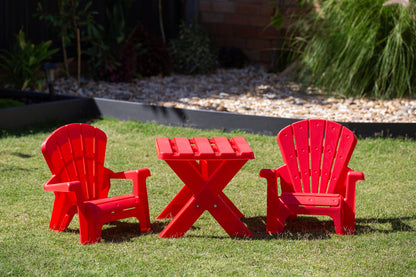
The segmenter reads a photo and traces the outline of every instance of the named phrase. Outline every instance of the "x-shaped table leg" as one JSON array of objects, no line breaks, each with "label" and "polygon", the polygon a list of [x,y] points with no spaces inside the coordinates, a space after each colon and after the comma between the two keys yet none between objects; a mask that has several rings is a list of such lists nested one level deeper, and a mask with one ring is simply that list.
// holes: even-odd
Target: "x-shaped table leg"
[{"label": "x-shaped table leg", "polygon": [[[167,162],[172,169],[184,183],[186,185],[171,202],[158,218],[160,218],[164,213],[169,215],[169,209],[175,217],[161,233],[158,237],[179,237],[183,236],[201,215],[207,209],[211,214],[230,236],[235,237],[252,237],[253,235],[241,221],[240,219],[243,215],[225,195],[222,191],[235,175],[248,160],[227,160],[219,162],[213,167],[209,165],[210,161],[202,161],[201,167],[194,161],[183,161],[167,160]],[[179,212],[174,211],[180,208]],[[184,201],[188,201],[183,205]]]},{"label": "x-shaped table leg", "polygon": [[[160,214],[156,219],[161,219],[172,218],[177,215],[177,214],[194,194],[189,186],[185,185],[180,191]],[[209,179],[210,175],[221,165],[222,161],[207,161],[203,160],[199,165],[194,161],[188,161],[192,167],[200,168],[201,175],[205,182]],[[245,217],[244,216],[228,197],[221,191],[219,195],[223,201],[227,204],[240,219]],[[208,168],[208,167],[215,168],[212,173]]]}]

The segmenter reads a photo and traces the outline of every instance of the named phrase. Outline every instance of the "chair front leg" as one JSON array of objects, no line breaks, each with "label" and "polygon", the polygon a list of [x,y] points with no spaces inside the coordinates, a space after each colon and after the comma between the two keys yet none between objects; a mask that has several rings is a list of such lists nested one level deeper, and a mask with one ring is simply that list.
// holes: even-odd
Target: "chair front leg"
[{"label": "chair front leg", "polygon": [[273,169],[261,169],[259,176],[267,180],[267,208],[266,231],[269,233],[276,233],[282,228],[279,228],[279,221],[278,221],[280,205],[280,201],[278,196],[277,179],[278,177],[277,170]]},{"label": "chair front leg", "polygon": [[356,185],[357,181],[364,180],[364,176],[363,172],[359,172],[351,170],[347,173],[346,184],[346,196],[343,203],[341,207],[342,211],[342,234],[349,235],[353,235],[355,232],[355,205]]},{"label": "chair front leg", "polygon": [[78,208],[79,219],[80,241],[83,245],[96,243],[101,241],[101,232],[103,225],[102,221],[100,223],[100,218],[97,211],[93,211],[96,207],[85,205],[79,205]]}]

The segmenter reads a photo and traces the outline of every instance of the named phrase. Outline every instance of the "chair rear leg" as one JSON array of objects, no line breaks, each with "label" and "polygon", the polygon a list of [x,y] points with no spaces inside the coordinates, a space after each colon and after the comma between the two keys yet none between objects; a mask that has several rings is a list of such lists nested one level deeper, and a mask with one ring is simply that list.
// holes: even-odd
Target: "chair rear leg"
[{"label": "chair rear leg", "polygon": [[74,200],[61,193],[56,193],[52,214],[49,226],[50,229],[60,232],[66,229],[69,225],[72,219],[77,211],[76,202],[74,204]]},{"label": "chair rear leg", "polygon": [[68,212],[65,216],[62,222],[59,230],[61,231],[66,230],[72,220],[74,216],[77,212],[77,208],[76,206],[72,206],[69,210]]}]

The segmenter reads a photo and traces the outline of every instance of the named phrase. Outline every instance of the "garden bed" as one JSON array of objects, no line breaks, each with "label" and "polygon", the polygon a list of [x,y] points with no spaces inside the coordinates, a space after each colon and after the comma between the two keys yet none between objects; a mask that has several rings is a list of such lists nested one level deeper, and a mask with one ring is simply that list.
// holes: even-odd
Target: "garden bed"
[{"label": "garden bed", "polygon": [[[45,93],[0,90],[0,97],[15,98],[19,96],[32,99],[32,104],[13,108],[0,109],[0,128],[7,129],[20,129],[37,123],[56,122],[65,123],[100,117],[108,117],[120,120],[135,120],[143,122],[155,122],[166,125],[191,127],[201,129],[243,130],[252,133],[257,133],[269,135],[274,135],[284,127],[295,122],[300,119],[249,115],[235,113],[204,110],[194,110],[143,104],[135,102],[96,98],[90,98],[61,95],[57,95],[52,99]],[[362,137],[383,136],[416,138],[416,123],[393,123],[339,122],[350,129],[358,136]]]}]

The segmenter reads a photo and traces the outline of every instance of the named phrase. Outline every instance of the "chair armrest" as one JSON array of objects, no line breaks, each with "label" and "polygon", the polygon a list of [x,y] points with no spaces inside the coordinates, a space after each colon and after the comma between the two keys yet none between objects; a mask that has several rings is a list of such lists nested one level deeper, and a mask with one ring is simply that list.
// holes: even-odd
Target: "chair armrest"
[{"label": "chair armrest", "polygon": [[120,172],[118,172],[110,174],[110,178],[113,179],[132,179],[139,175],[146,175],[146,177],[147,177],[151,176],[150,171],[149,169],[145,168],[142,169],[132,170]]},{"label": "chair armrest", "polygon": [[279,176],[277,169],[262,169],[259,174],[259,177],[265,178],[267,181],[267,191],[268,199],[278,197],[278,190],[277,183],[277,179]]},{"label": "chair armrest", "polygon": [[287,165],[284,165],[276,169],[262,169],[260,172],[260,177],[266,178],[268,187],[268,193],[273,193],[278,194],[277,183],[277,179],[280,178],[280,184],[281,192],[295,192],[293,186],[291,182],[289,173]]},{"label": "chair armrest", "polygon": [[360,172],[349,169],[349,172],[347,173],[346,184],[346,193],[345,202],[353,208],[354,211],[355,202],[356,186],[356,182],[361,180],[365,180],[363,172]]},{"label": "chair armrest", "polygon": [[146,178],[150,176],[151,176],[150,171],[149,169],[145,168],[142,169],[132,170],[114,173],[110,174],[110,179],[129,179],[133,181],[133,195],[138,196],[143,193],[147,195],[146,188]]},{"label": "chair armrest", "polygon": [[54,175],[45,183],[44,188],[45,191],[64,192],[76,192],[81,191],[82,187],[81,188],[81,183],[80,181],[76,181],[64,182],[56,183],[56,175]]},{"label": "chair armrest", "polygon": [[275,169],[261,169],[259,175],[259,177],[265,178],[267,181],[275,179],[277,179],[277,170]]}]

